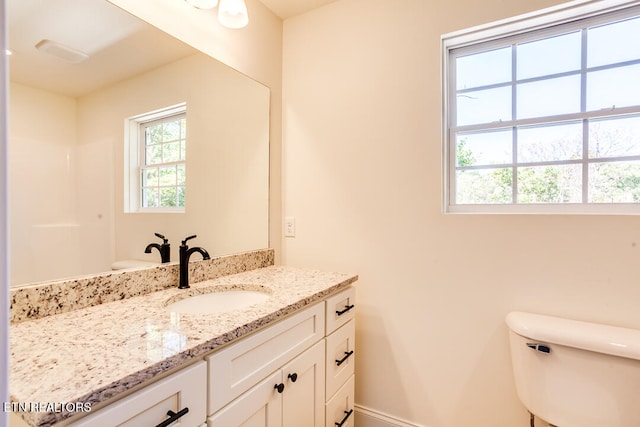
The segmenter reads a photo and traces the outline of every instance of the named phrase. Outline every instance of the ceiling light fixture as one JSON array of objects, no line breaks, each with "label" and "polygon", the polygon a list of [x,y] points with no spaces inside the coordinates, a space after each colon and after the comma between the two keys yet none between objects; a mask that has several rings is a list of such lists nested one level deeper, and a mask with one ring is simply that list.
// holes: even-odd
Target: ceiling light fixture
[{"label": "ceiling light fixture", "polygon": [[244,0],[220,0],[218,5],[218,0],[184,0],[193,7],[200,9],[211,9],[218,6],[218,20],[220,24],[228,28],[237,29],[245,27],[249,22],[247,7]]},{"label": "ceiling light fixture", "polygon": [[248,23],[248,17],[247,8],[244,0],[220,0],[220,4],[218,10],[218,21],[224,26],[230,28],[237,29],[245,27]]}]

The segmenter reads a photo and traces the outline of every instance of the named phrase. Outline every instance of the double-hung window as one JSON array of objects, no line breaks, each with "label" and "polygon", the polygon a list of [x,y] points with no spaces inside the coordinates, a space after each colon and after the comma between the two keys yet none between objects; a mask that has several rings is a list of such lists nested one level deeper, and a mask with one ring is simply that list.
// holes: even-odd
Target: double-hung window
[{"label": "double-hung window", "polygon": [[561,19],[536,15],[504,25],[443,37],[445,161],[445,212],[578,212],[640,213],[640,6],[633,6],[570,17],[571,10],[563,10]]},{"label": "double-hung window", "polygon": [[129,129],[128,170],[125,179],[126,188],[125,209],[129,212],[183,212],[185,208],[186,182],[186,105],[180,105],[130,118],[127,123]]}]

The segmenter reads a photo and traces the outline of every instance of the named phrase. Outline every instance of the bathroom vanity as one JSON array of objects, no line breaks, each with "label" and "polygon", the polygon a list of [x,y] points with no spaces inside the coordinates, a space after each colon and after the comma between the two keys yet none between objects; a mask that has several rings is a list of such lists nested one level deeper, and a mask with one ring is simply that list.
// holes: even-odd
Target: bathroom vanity
[{"label": "bathroom vanity", "polygon": [[[13,411],[30,426],[64,425],[85,426],[168,426],[176,419],[182,427],[227,427],[248,422],[252,425],[279,426],[353,426],[354,364],[354,339],[355,275],[270,266],[202,281],[185,290],[171,288],[41,318],[12,324],[10,392],[14,404],[37,402],[59,404],[51,408],[41,405],[38,412]],[[172,312],[167,307],[178,300],[209,293],[249,290],[269,294],[265,301],[233,310],[208,313]]]}]

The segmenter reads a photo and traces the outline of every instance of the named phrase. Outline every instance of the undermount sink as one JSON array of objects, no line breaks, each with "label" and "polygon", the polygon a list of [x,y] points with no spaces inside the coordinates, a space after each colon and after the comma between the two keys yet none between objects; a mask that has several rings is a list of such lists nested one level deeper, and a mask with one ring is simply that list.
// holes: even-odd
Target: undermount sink
[{"label": "undermount sink", "polygon": [[254,290],[225,290],[195,295],[181,299],[166,306],[166,310],[173,313],[198,314],[204,314],[221,313],[243,308],[264,302],[271,296],[268,293]]}]

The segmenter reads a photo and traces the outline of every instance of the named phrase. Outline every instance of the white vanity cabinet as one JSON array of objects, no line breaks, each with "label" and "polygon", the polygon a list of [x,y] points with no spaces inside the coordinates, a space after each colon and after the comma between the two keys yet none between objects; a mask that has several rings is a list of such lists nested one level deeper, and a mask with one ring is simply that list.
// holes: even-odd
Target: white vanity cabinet
[{"label": "white vanity cabinet", "polygon": [[351,287],[326,300],[326,359],[326,427],[352,427],[354,423],[354,405],[355,383],[354,379],[355,355],[355,289]]},{"label": "white vanity cabinet", "polygon": [[116,427],[162,426],[199,427],[203,425],[206,419],[206,399],[205,395],[207,367],[205,361],[200,361],[152,384],[110,405],[71,424],[74,427]]},{"label": "white vanity cabinet", "polygon": [[[201,360],[75,422],[73,427],[152,426],[161,425],[175,427],[352,427],[354,403],[354,325],[355,289],[350,287],[341,292],[255,332],[205,357]],[[188,411],[174,423],[165,421],[187,407]]]}]

